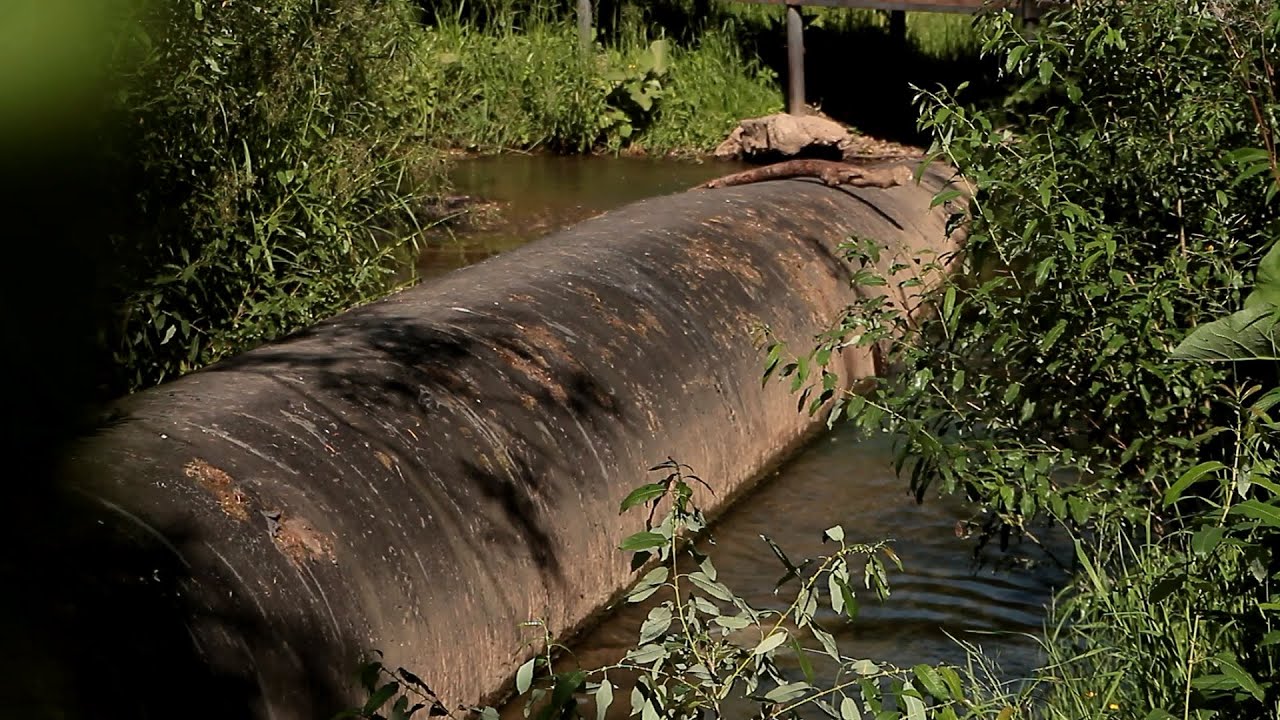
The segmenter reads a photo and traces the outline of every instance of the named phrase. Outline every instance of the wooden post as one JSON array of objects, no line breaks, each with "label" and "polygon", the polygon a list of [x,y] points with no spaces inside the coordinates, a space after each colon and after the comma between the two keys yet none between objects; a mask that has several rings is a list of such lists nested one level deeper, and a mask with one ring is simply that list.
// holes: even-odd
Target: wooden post
[{"label": "wooden post", "polygon": [[1034,0],[1022,0],[1020,4],[1020,14],[1026,35],[1034,35],[1039,26],[1041,11],[1040,4]]},{"label": "wooden post", "polygon": [[584,51],[590,48],[593,38],[592,28],[593,24],[591,0],[578,0],[577,8],[578,31],[580,48]]},{"label": "wooden post", "polygon": [[891,41],[897,49],[906,46],[906,12],[903,10],[891,10],[889,16],[889,32]]},{"label": "wooden post", "polygon": [[804,115],[805,99],[804,48],[803,39],[803,22],[798,5],[787,4],[787,42],[789,77],[788,113],[794,115]]}]

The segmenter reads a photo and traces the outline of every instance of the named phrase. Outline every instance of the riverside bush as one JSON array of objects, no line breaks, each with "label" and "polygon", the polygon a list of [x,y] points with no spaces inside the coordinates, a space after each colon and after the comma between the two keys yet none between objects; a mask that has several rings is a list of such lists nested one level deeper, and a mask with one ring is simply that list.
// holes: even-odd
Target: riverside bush
[{"label": "riverside bush", "polygon": [[103,333],[119,370],[110,385],[119,391],[151,385],[294,329],[386,290],[416,220],[413,205],[419,182],[430,173],[430,160],[405,143],[408,133],[401,114],[387,111],[396,98],[390,83],[404,75],[405,45],[414,28],[408,6],[400,2],[278,0],[268,3],[184,2],[142,4],[135,29],[122,44],[122,87],[113,110],[117,128],[108,157],[120,171],[118,206],[124,219],[111,241],[122,268],[119,321]]},{"label": "riverside bush", "polygon": [[[1050,16],[1035,35],[1022,34],[1006,13],[983,16],[984,51],[998,59],[1017,88],[1000,108],[976,108],[943,91],[921,90],[922,124],[935,138],[930,157],[951,163],[975,188],[963,217],[969,232],[956,273],[922,298],[934,312],[916,322],[874,301],[860,301],[811,355],[781,367],[798,378],[844,344],[885,346],[895,374],[866,395],[847,398],[839,410],[871,430],[889,429],[905,436],[898,462],[920,500],[934,487],[967,493],[988,515],[982,542],[1033,531],[1037,517],[1060,522],[1077,534],[1076,578],[1054,610],[1039,682],[1013,703],[1033,718],[1255,718],[1280,716],[1277,550],[1280,528],[1273,407],[1277,401],[1272,294],[1277,270],[1275,53],[1280,14],[1273,3],[1156,0],[1144,4],[1078,1]],[[870,239],[856,239],[847,246],[851,259],[863,265],[879,251]],[[879,285],[885,280],[861,271],[858,281]]]},{"label": "riverside bush", "polygon": [[731,35],[711,27],[685,43],[675,43],[637,19],[623,24],[615,33],[582,52],[571,14],[552,5],[504,3],[477,8],[470,14],[437,10],[417,50],[418,86],[429,90],[421,94],[422,136],[447,144],[489,151],[543,148],[559,152],[635,149],[661,152],[709,150],[725,138],[740,118],[771,113],[781,108],[781,95],[773,72],[743,58]]}]

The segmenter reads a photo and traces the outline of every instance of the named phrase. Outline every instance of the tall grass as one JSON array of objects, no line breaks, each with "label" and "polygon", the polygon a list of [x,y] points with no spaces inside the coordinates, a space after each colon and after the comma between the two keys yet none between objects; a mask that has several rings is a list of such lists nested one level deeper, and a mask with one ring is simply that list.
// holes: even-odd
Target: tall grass
[{"label": "tall grass", "polygon": [[[544,0],[459,0],[433,5],[416,56],[418,99],[423,111],[422,137],[477,150],[544,149],[562,152],[633,149],[661,152],[711,150],[743,118],[781,111],[784,98],[780,78],[786,67],[784,13],[779,7],[722,1],[692,0],[640,3],[619,0],[597,3],[597,33],[592,51],[584,55],[578,48],[573,3]],[[909,135],[914,127],[909,85],[954,85],[973,78],[979,46],[968,15],[910,13],[907,48],[894,47],[888,36],[886,13],[867,10],[807,8],[809,56],[806,61],[811,95],[837,118],[876,132],[892,129]],[[663,72],[651,71],[653,41],[666,42]]]},{"label": "tall grass", "polygon": [[539,149],[567,152],[637,148],[658,152],[710,149],[727,134],[739,118],[780,110],[781,99],[774,72],[743,57],[731,35],[713,28],[685,46],[667,41],[662,28],[647,27],[634,13],[625,13],[611,35],[586,54],[580,51],[573,18],[546,4],[527,6],[509,2],[488,4],[466,13],[461,5],[453,13],[438,12],[416,49],[417,86],[421,88],[422,136],[446,144],[480,150]]},{"label": "tall grass", "polygon": [[[423,217],[422,198],[443,191],[440,149],[685,152],[708,152],[729,134],[739,119],[781,111],[784,37],[777,8],[710,0],[598,1],[597,36],[588,52],[579,48],[573,3],[566,0],[446,0],[435,3],[273,0],[261,4],[139,2],[139,24],[120,41],[119,93],[112,108],[114,134],[104,146],[103,165],[112,169],[120,220],[107,241],[119,269],[105,302],[119,311],[101,334],[110,359],[104,381],[113,393],[154,385],[386,292]],[[849,98],[847,119],[870,128],[915,124],[901,101],[911,74],[865,73],[867,63],[885,60],[847,54],[841,46],[875,50],[884,39],[883,15],[866,11],[812,11],[810,71],[816,99]],[[963,17],[911,16],[914,56],[959,57],[970,50]]]},{"label": "tall grass", "polygon": [[115,130],[102,161],[117,173],[118,224],[109,238],[117,270],[117,321],[103,331],[104,344],[115,360],[108,385],[116,392],[150,386],[305,325],[386,291],[397,267],[402,244],[413,237],[418,221],[417,198],[436,170],[431,153],[412,143],[402,111],[405,48],[416,31],[410,6],[402,2],[278,0],[264,4],[152,3],[140,6],[136,26],[123,43],[131,62],[120,67],[122,89],[114,106]]}]

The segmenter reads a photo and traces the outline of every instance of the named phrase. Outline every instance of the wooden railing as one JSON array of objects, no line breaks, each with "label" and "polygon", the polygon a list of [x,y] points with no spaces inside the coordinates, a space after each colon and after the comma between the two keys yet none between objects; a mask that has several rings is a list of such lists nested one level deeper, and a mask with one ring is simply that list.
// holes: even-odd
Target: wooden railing
[{"label": "wooden railing", "polygon": [[803,20],[799,11],[800,6],[815,6],[874,9],[889,11],[889,34],[901,45],[905,45],[906,27],[906,12],[954,12],[971,14],[987,9],[1010,9],[1018,13],[1024,22],[1035,22],[1047,0],[737,0],[735,1],[787,6],[788,88],[788,113],[796,115],[804,113],[805,99]]},{"label": "wooden railing", "polygon": [[[889,12],[889,30],[891,37],[904,44],[906,32],[906,12],[933,12],[976,13],[985,9],[1000,8],[1010,9],[1018,13],[1024,22],[1033,23],[1038,19],[1044,7],[1058,0],[734,0],[732,1],[787,6],[788,86],[788,113],[796,115],[805,113],[803,20],[799,10],[801,6],[811,6],[876,9]],[[584,49],[590,46],[592,34],[592,0],[577,0],[578,27],[581,43]]]}]

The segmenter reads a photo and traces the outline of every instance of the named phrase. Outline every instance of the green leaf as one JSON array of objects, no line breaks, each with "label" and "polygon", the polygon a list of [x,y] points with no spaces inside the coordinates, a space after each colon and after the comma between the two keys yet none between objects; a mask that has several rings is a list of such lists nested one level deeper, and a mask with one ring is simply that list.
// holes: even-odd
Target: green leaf
[{"label": "green leaf", "polygon": [[641,532],[631,535],[623,541],[619,547],[622,551],[629,551],[642,550],[650,548],[661,547],[667,543],[667,538],[658,533],[652,532]]},{"label": "green leaf", "polygon": [[779,629],[761,640],[752,651],[752,655],[763,655],[773,650],[786,641],[788,636],[785,630]]},{"label": "green leaf", "polygon": [[1048,84],[1053,74],[1054,66],[1050,60],[1044,59],[1039,63],[1038,73],[1040,84]]},{"label": "green leaf", "polygon": [[518,695],[522,695],[528,691],[532,684],[536,658],[532,658],[521,665],[516,674],[516,687]]},{"label": "green leaf", "polygon": [[651,596],[668,579],[669,571],[666,566],[660,565],[648,572],[636,585],[627,596],[627,602],[632,603],[638,602]]},{"label": "green leaf", "polygon": [[815,683],[815,676],[811,661],[809,660],[807,651],[802,647],[796,638],[792,637],[789,644],[796,655],[799,664],[806,680],[811,685]]},{"label": "green leaf", "polygon": [[640,630],[639,643],[646,644],[663,635],[671,626],[673,619],[673,614],[670,608],[663,606],[659,606],[652,609]]},{"label": "green leaf", "polygon": [[713,597],[726,602],[733,602],[734,597],[731,591],[725,586],[717,582],[710,580],[704,573],[696,572],[685,576],[697,587]]},{"label": "green leaf", "polygon": [[938,193],[932,198],[930,203],[929,208],[933,208],[955,199],[962,195],[961,191],[954,189],[949,189]]},{"label": "green leaf", "polygon": [[1260,307],[1272,305],[1280,305],[1280,243],[1276,243],[1262,259],[1257,270],[1254,289],[1244,301],[1245,308]]},{"label": "green leaf", "polygon": [[664,39],[654,40],[650,45],[649,50],[652,56],[652,71],[658,75],[664,75],[669,66],[669,52],[670,44],[668,40]]},{"label": "green leaf", "polygon": [[824,542],[828,539],[837,542],[843,542],[845,535],[843,528],[837,525],[830,528],[824,531]]},{"label": "green leaf", "polygon": [[627,654],[628,659],[638,664],[647,664],[666,657],[668,654],[667,650],[661,645],[657,644],[646,645],[630,650]]},{"label": "green leaf", "polygon": [[1199,676],[1193,679],[1190,684],[1196,689],[1213,692],[1225,692],[1235,690],[1239,688],[1238,684],[1228,676],[1224,674],[1211,674]]},{"label": "green leaf", "polygon": [[842,600],[843,610],[850,621],[856,620],[859,610],[859,606],[854,592],[847,582],[841,578],[837,578],[837,582]]},{"label": "green leaf", "polygon": [[574,699],[574,695],[582,689],[586,681],[587,673],[582,670],[575,670],[561,674],[556,675],[554,688],[551,703],[540,712],[538,720],[549,720],[563,716],[563,711]]},{"label": "green leaf", "polygon": [[838,647],[833,636],[816,625],[812,625],[809,629],[819,641],[822,645],[825,652],[834,660],[839,662],[840,656]]},{"label": "green leaf", "polygon": [[862,720],[862,714],[859,709],[856,701],[851,697],[846,696],[842,698],[839,709],[841,720]]},{"label": "green leaf", "polygon": [[1280,508],[1275,505],[1255,500],[1249,500],[1238,504],[1231,508],[1231,514],[1237,514],[1261,521],[1268,526],[1280,528]]},{"label": "green leaf", "polygon": [[666,490],[666,486],[658,483],[651,483],[636,488],[630,492],[622,502],[620,508],[620,514],[635,506],[644,504],[665,494]]},{"label": "green leaf", "polygon": [[383,666],[381,662],[376,661],[372,661],[361,666],[359,673],[359,680],[361,685],[367,692],[371,693],[375,692],[377,686],[377,682],[381,675],[380,671]]},{"label": "green leaf", "polygon": [[880,672],[881,668],[875,663],[868,659],[861,659],[856,661],[850,666],[850,670],[855,673],[866,676],[875,674]]},{"label": "green leaf", "polygon": [[1171,353],[1172,359],[1231,362],[1258,359],[1273,360],[1280,359],[1276,351],[1277,340],[1274,316],[1275,307],[1267,305],[1248,308],[1198,327],[1181,342]]},{"label": "green leaf", "polygon": [[958,673],[952,667],[942,667],[937,670],[945,681],[952,697],[957,700],[964,701],[963,686]]},{"label": "green leaf", "polygon": [[1214,658],[1223,674],[1232,679],[1239,687],[1252,695],[1256,700],[1261,701],[1265,698],[1263,690],[1256,681],[1244,668],[1240,666],[1234,653],[1228,651],[1217,654]]},{"label": "green leaf", "polygon": [[1261,148],[1240,148],[1225,153],[1223,157],[1230,162],[1237,164],[1255,164],[1255,163],[1268,160],[1269,156],[1266,150]]},{"label": "green leaf", "polygon": [[1045,335],[1040,343],[1040,348],[1041,352],[1047,351],[1054,345],[1064,332],[1067,326],[1067,321],[1064,319],[1058,321]]},{"label": "green leaf", "polygon": [[805,682],[792,682],[777,687],[765,694],[765,699],[779,703],[785,703],[800,697],[810,690],[812,686]]},{"label": "green leaf", "polygon": [[1203,556],[1212,552],[1220,543],[1226,532],[1225,528],[1215,525],[1210,525],[1199,530],[1193,534],[1191,541],[1191,548],[1194,553],[1199,556]]},{"label": "green leaf", "polygon": [[922,700],[912,695],[904,693],[901,697],[906,707],[906,715],[909,720],[925,720],[926,716],[925,711],[925,705]]},{"label": "green leaf", "polygon": [[613,688],[611,684],[607,679],[603,679],[595,694],[596,714],[597,720],[605,720],[607,712],[613,701]]},{"label": "green leaf", "polygon": [[926,664],[918,664],[912,668],[913,673],[920,683],[924,690],[934,697],[940,700],[950,700],[950,693],[938,672],[932,667]]},{"label": "green leaf", "polygon": [[1164,505],[1168,506],[1179,499],[1183,491],[1202,477],[1211,472],[1216,472],[1226,467],[1222,462],[1210,461],[1199,464],[1185,472],[1182,476],[1168,488],[1164,496]]},{"label": "green leaf", "polygon": [[385,703],[399,691],[400,685],[397,681],[393,681],[384,685],[371,695],[365,704],[362,711],[366,715],[371,715],[381,708]]},{"label": "green leaf", "polygon": [[739,630],[747,627],[751,624],[749,620],[740,616],[722,616],[712,618],[712,622],[728,630],[733,631]]},{"label": "green leaf", "polygon": [[1012,72],[1028,49],[1028,45],[1018,45],[1013,48],[1006,57],[1005,68],[1006,72]]}]

